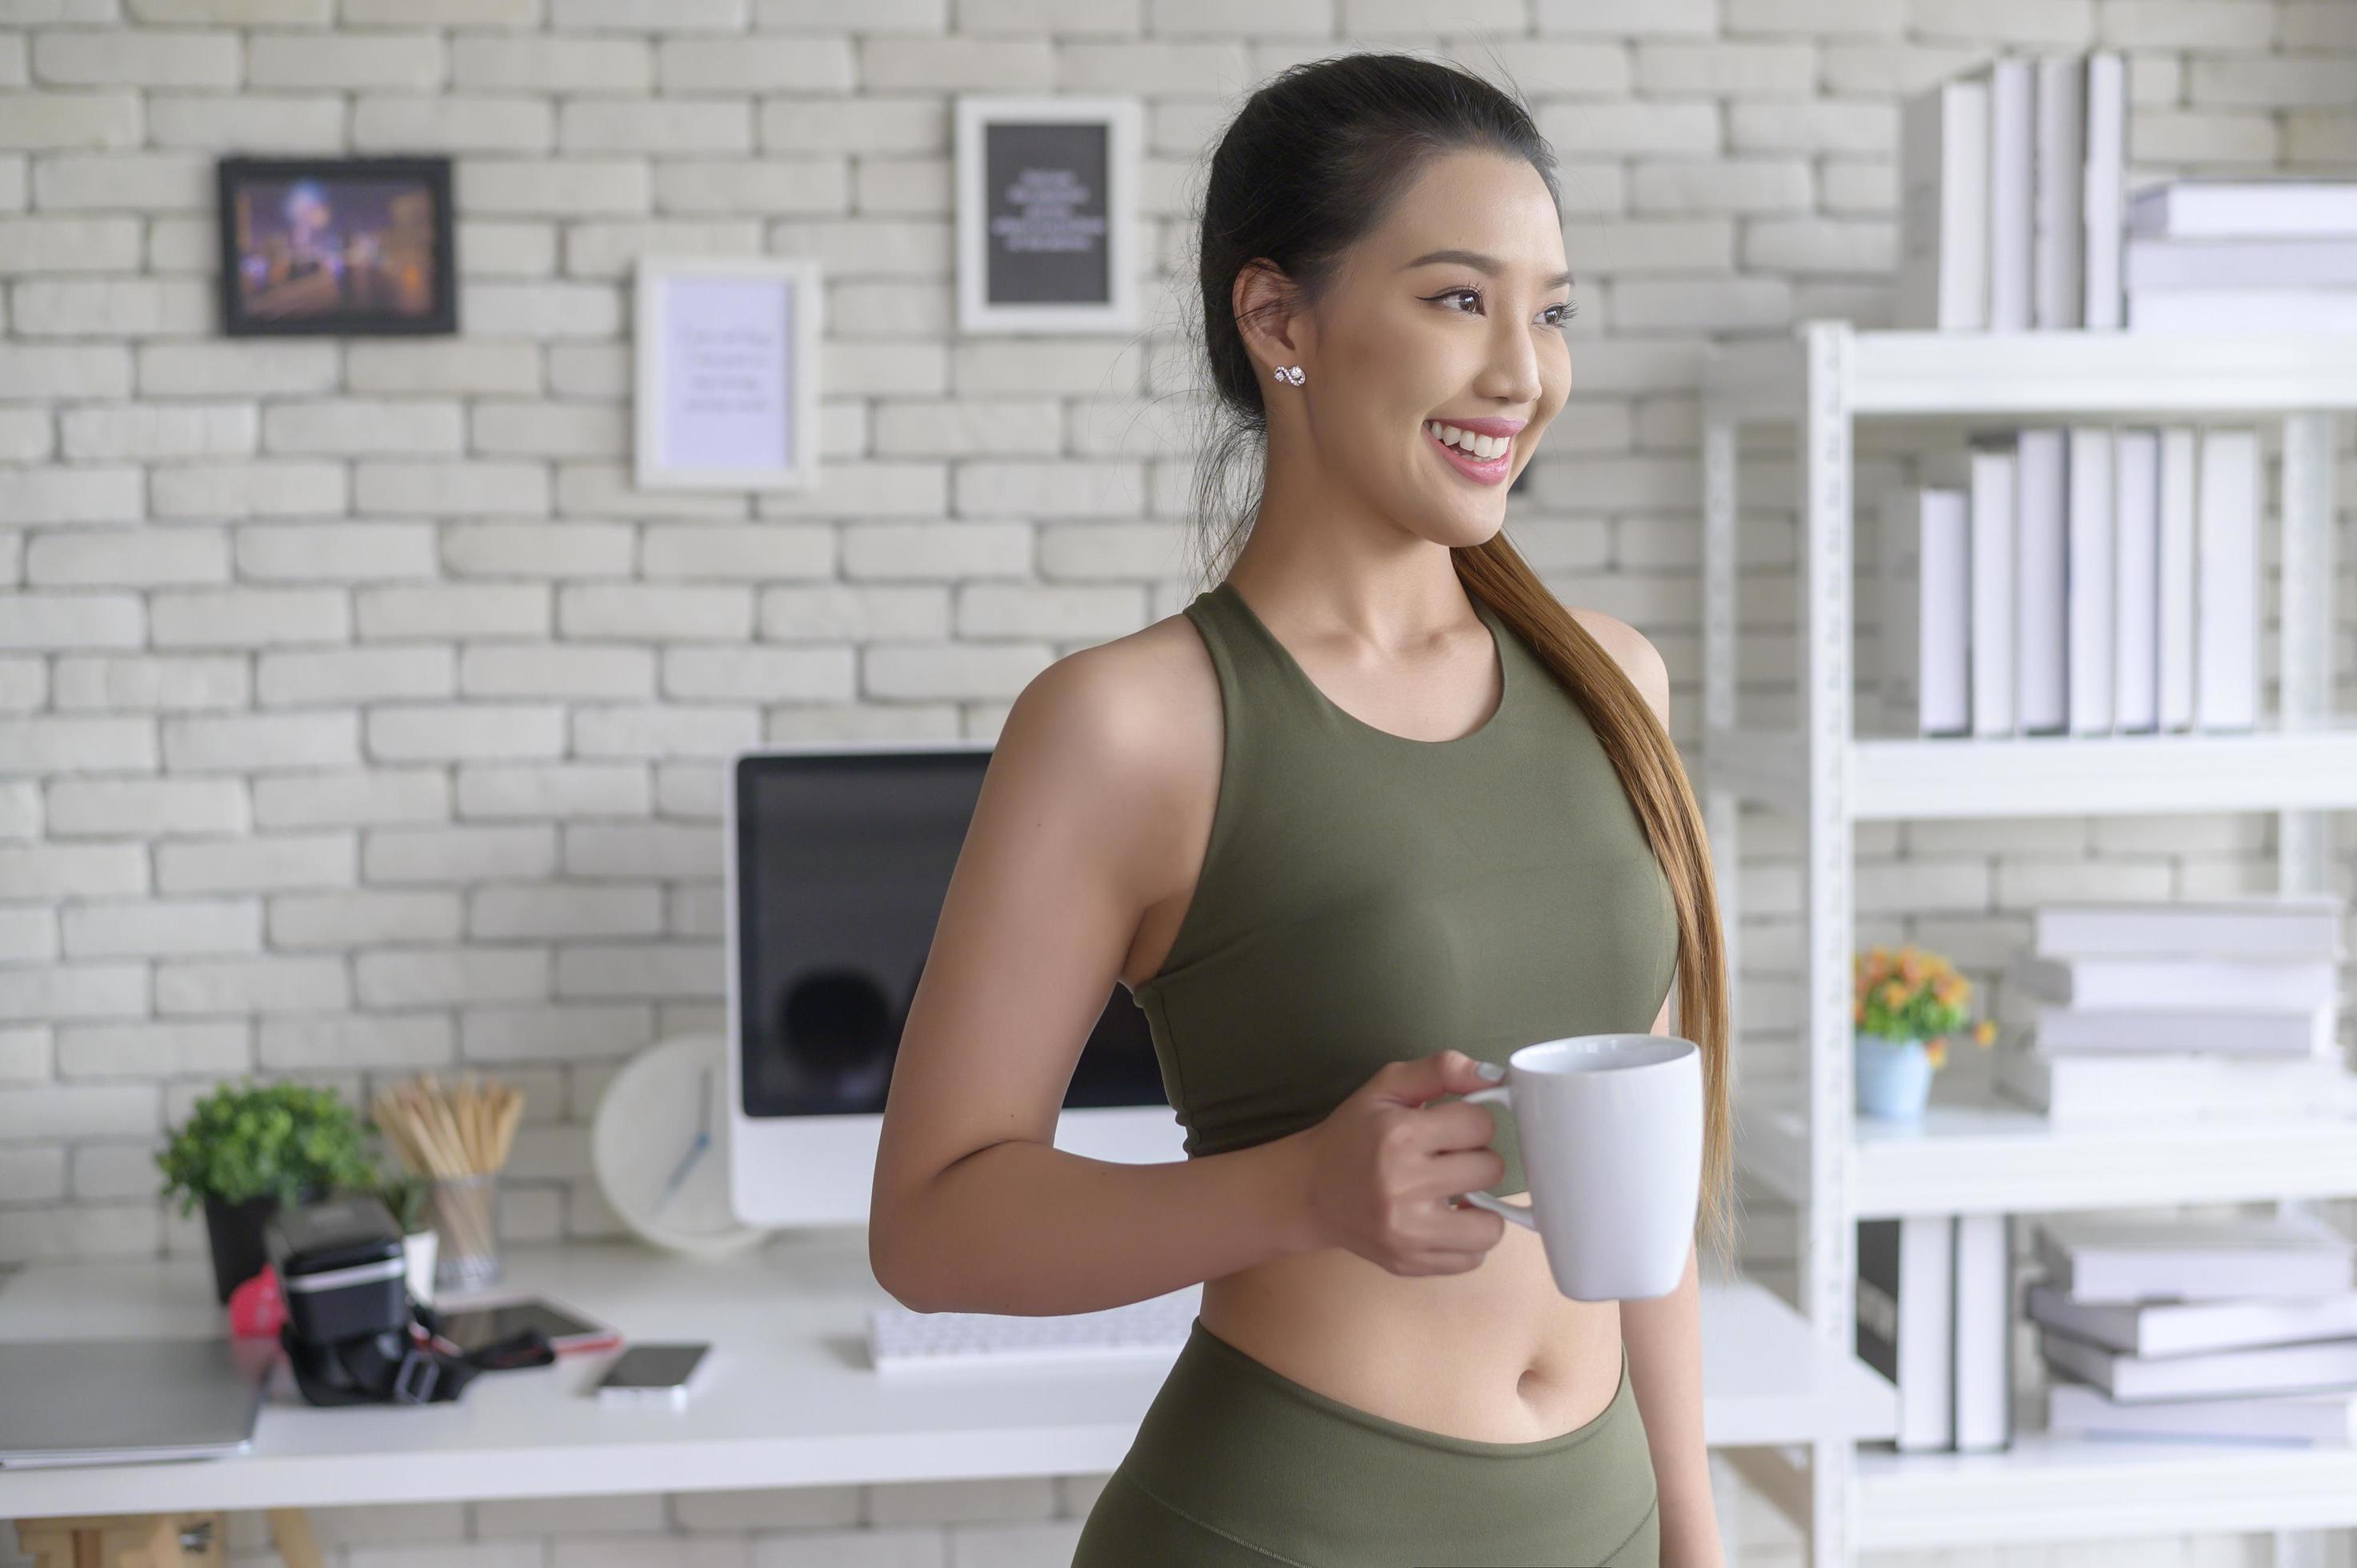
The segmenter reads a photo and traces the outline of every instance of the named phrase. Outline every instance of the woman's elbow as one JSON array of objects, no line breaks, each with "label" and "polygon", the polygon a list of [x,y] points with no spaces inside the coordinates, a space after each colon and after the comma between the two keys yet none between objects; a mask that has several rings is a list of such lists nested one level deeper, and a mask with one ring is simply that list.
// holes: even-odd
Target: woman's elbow
[{"label": "woman's elbow", "polygon": [[955,1226],[946,1230],[931,1222],[930,1211],[939,1202],[941,1183],[950,1171],[994,1144],[985,1143],[920,1176],[910,1176],[903,1169],[888,1182],[880,1169],[871,1190],[867,1243],[871,1272],[892,1297],[914,1310],[930,1312],[953,1309],[957,1305]]},{"label": "woman's elbow", "polygon": [[909,1206],[904,1196],[887,1200],[881,1192],[872,1196],[867,1230],[868,1262],[875,1279],[897,1302],[916,1311],[933,1311],[929,1289],[920,1271],[915,1267],[909,1238],[912,1230],[905,1211]]}]

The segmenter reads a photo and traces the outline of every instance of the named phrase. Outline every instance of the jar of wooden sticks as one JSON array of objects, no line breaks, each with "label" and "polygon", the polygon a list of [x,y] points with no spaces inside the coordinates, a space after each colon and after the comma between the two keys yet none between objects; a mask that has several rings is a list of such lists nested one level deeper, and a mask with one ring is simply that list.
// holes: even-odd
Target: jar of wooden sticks
[{"label": "jar of wooden sticks", "polygon": [[523,1094],[513,1086],[469,1073],[447,1089],[429,1072],[379,1091],[373,1101],[373,1120],[404,1164],[433,1183],[427,1208],[437,1237],[436,1291],[466,1291],[494,1283],[501,1273],[494,1215],[498,1176],[506,1161],[523,1104]]}]

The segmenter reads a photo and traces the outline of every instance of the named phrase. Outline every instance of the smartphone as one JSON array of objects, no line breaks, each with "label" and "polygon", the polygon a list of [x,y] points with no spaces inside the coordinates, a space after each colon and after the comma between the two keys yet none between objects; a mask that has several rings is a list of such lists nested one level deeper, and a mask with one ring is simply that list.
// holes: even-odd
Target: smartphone
[{"label": "smartphone", "polygon": [[442,1308],[436,1314],[441,1327],[439,1347],[453,1354],[468,1354],[530,1326],[543,1330],[559,1355],[578,1351],[609,1349],[621,1345],[620,1332],[558,1302],[536,1294],[473,1300]]},{"label": "smartphone", "polygon": [[683,1405],[707,1358],[709,1344],[698,1342],[634,1344],[615,1359],[596,1388],[601,1403],[630,1405]]}]

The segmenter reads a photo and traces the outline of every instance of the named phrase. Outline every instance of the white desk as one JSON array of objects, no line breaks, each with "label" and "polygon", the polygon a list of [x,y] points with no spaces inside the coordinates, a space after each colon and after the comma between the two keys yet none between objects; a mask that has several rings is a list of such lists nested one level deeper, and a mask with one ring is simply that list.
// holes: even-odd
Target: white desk
[{"label": "white desk", "polygon": [[[240,1509],[702,1490],[1110,1472],[1126,1450],[1168,1364],[879,1377],[867,1361],[865,1309],[889,1300],[868,1269],[863,1230],[796,1230],[730,1261],[703,1264],[619,1244],[511,1250],[503,1285],[544,1292],[610,1322],[633,1339],[696,1338],[715,1344],[709,1383],[680,1412],[609,1412],[587,1393],[608,1357],[570,1355],[551,1367],[483,1374],[453,1403],[417,1407],[308,1407],[281,1365],[249,1455],[204,1462],[0,1472],[0,1520],[180,1509]],[[1707,1438],[1715,1446],[1892,1435],[1897,1401],[1890,1386],[1856,1359],[1824,1355],[1792,1311],[1760,1285],[1703,1290]],[[0,1340],[202,1334],[224,1328],[205,1259],[27,1266],[0,1288]]]}]

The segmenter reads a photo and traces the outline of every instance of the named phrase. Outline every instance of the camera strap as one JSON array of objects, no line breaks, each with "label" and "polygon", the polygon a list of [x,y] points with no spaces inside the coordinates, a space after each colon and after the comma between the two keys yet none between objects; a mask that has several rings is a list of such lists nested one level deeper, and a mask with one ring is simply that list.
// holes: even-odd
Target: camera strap
[{"label": "camera strap", "polygon": [[412,1302],[412,1320],[399,1328],[323,1345],[296,1338],[289,1325],[282,1326],[281,1337],[306,1399],[315,1404],[382,1403],[418,1404],[455,1401],[479,1372],[545,1365],[556,1359],[554,1348],[543,1329],[529,1326],[468,1353],[455,1355],[437,1349],[432,1342],[441,1325],[430,1307]]}]

